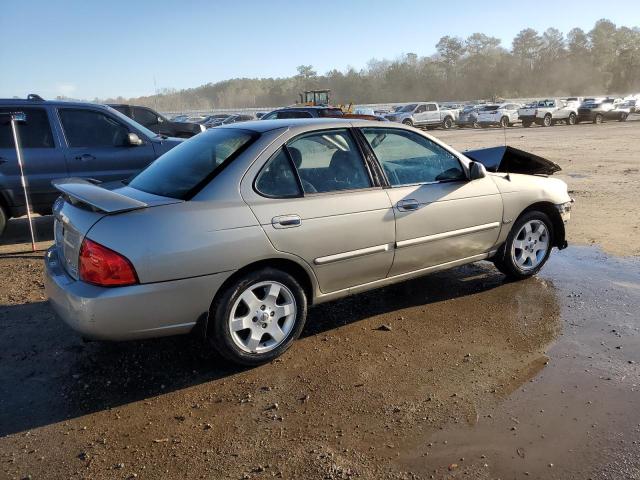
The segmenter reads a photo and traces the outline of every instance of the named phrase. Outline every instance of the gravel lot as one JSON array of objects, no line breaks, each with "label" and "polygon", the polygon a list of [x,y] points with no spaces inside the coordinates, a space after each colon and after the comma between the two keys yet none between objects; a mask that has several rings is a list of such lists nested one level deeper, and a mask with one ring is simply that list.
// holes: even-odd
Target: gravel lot
[{"label": "gravel lot", "polygon": [[[27,234],[24,220],[13,221],[0,248],[0,478],[166,478],[408,479],[439,478],[640,478],[640,413],[638,406],[640,347],[640,214],[634,199],[640,191],[640,175],[636,144],[640,138],[640,122],[506,130],[507,143],[557,161],[576,201],[569,233],[570,249],[555,253],[539,278],[507,284],[488,262],[469,266],[312,308],[304,335],[281,359],[256,369],[239,369],[223,362],[196,339],[187,337],[124,343],[85,343],[53,316],[42,291],[42,252],[30,253],[23,243]],[[505,132],[499,129],[431,132],[461,150],[504,143]],[[50,242],[51,219],[37,218],[40,249]]]}]

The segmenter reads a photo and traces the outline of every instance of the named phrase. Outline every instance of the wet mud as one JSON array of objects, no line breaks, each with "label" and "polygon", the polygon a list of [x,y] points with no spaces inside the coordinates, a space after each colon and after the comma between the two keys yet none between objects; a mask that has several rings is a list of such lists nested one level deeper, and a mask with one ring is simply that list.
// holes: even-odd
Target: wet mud
[{"label": "wet mud", "polygon": [[640,478],[640,417],[638,393],[640,353],[640,261],[611,257],[592,247],[574,247],[554,253],[540,276],[526,281],[509,283],[486,261],[312,308],[303,337],[279,360],[255,369],[242,369],[224,362],[197,338],[183,337],[127,343],[84,343],[54,316],[43,296],[41,254],[2,254],[0,262],[0,477],[13,478],[510,478]]}]

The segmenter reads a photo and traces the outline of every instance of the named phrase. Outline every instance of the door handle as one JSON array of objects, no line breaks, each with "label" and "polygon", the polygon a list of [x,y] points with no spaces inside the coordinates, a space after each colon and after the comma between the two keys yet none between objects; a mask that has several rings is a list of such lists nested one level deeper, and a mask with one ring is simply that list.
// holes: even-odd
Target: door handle
[{"label": "door handle", "polygon": [[419,203],[417,200],[413,199],[408,199],[404,200],[401,200],[397,202],[396,206],[398,210],[403,211],[413,211],[418,209],[419,207]]},{"label": "door handle", "polygon": [[272,222],[273,227],[279,229],[297,227],[301,225],[301,219],[299,215],[286,215],[273,217]]},{"label": "door handle", "polygon": [[96,157],[90,154],[84,153],[86,154],[79,155],[75,157],[75,160],[82,161],[96,160]]}]

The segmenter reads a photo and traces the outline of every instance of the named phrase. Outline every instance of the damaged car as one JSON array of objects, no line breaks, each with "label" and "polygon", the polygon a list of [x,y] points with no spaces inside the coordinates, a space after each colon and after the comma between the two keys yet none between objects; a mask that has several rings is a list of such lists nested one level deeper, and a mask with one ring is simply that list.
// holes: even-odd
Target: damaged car
[{"label": "damaged car", "polygon": [[569,219],[572,201],[563,181],[548,177],[560,169],[555,163],[509,146],[461,153],[422,131],[401,125],[360,120],[322,119],[285,119],[247,122],[207,130],[170,151],[126,183],[96,185],[80,178],[55,181],[61,196],[55,203],[55,242],[45,255],[45,287],[52,306],[67,324],[88,339],[123,340],[197,333],[228,360],[250,366],[270,361],[286,351],[303,330],[310,306],[477,261],[489,260],[508,277],[522,280],[538,273],[555,247],[566,248],[565,224]]}]

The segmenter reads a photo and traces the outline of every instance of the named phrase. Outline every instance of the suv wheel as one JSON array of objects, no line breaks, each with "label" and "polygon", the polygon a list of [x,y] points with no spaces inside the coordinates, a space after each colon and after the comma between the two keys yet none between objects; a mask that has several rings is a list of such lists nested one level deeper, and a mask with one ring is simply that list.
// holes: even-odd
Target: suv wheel
[{"label": "suv wheel", "polygon": [[505,242],[494,259],[494,263],[498,270],[513,279],[523,279],[534,275],[539,272],[548,259],[553,245],[553,224],[545,213],[538,211],[530,211],[521,216],[514,224]]},{"label": "suv wheel", "polygon": [[508,117],[504,116],[506,117],[502,117],[500,121],[500,127],[505,128],[507,128],[509,125],[509,121]]},{"label": "suv wheel", "polygon": [[531,127],[532,122],[531,121],[523,120],[522,122],[522,126],[525,128]]},{"label": "suv wheel", "polygon": [[453,121],[451,117],[447,117],[443,120],[442,127],[444,129],[449,129],[452,127],[453,123]]},{"label": "suv wheel", "polygon": [[1,204],[0,206],[0,235],[1,237],[5,230],[7,225],[8,217],[5,210]]},{"label": "suv wheel", "polygon": [[402,121],[402,124],[413,127],[413,122],[412,120],[407,118]]},{"label": "suv wheel", "polygon": [[571,112],[567,120],[567,124],[570,125],[575,125],[576,123],[576,114]]},{"label": "suv wheel", "polygon": [[621,113],[619,119],[617,119],[621,122],[623,122],[627,120],[628,114],[626,112],[622,112],[624,113]]},{"label": "suv wheel", "polygon": [[603,115],[599,113],[594,117],[593,123],[597,124],[601,124],[603,121]]},{"label": "suv wheel", "polygon": [[542,124],[544,127],[548,127],[552,125],[552,117],[550,114],[546,114],[544,118]]},{"label": "suv wheel", "polygon": [[211,307],[210,318],[209,340],[215,349],[228,360],[242,365],[253,366],[271,361],[286,351],[300,334],[306,321],[307,305],[306,295],[298,282],[288,273],[271,268],[267,268],[251,272],[237,279],[224,290]]}]

